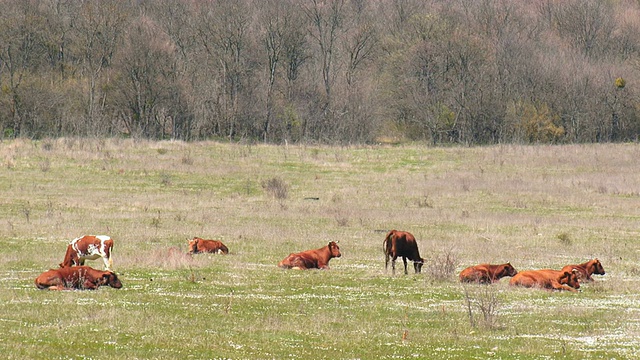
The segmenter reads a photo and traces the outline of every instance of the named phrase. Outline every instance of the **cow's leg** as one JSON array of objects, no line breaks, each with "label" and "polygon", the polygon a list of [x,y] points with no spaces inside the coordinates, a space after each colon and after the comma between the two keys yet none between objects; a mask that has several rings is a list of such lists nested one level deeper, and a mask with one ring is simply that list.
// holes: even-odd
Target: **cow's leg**
[{"label": "cow's leg", "polygon": [[573,292],[578,292],[578,290],[574,288],[567,285],[561,284],[555,281],[551,283],[551,285],[552,289],[557,290],[565,290]]},{"label": "cow's leg", "polygon": [[407,264],[407,258],[403,256],[402,259],[403,259],[404,267],[404,271],[405,275],[408,275]]},{"label": "cow's leg", "polygon": [[395,256],[393,256],[391,261],[392,265],[392,274],[395,275],[395,265],[397,257]]},{"label": "cow's leg", "polygon": [[111,257],[102,257],[105,267],[105,271],[111,271],[112,261]]}]

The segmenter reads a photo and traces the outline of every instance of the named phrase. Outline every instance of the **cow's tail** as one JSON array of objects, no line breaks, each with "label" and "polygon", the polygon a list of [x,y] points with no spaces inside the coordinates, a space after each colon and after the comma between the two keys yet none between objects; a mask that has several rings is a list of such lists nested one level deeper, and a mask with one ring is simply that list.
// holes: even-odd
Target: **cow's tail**
[{"label": "cow's tail", "polygon": [[385,269],[387,269],[391,252],[392,243],[392,239],[391,239],[395,231],[396,230],[392,230],[387,233],[387,234],[383,242],[383,251],[385,255]]}]

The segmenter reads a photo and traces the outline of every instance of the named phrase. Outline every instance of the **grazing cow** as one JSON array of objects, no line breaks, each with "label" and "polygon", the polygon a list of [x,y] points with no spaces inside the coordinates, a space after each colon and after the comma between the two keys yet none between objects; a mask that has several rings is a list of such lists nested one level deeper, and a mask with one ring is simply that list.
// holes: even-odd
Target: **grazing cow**
[{"label": "grazing cow", "polygon": [[605,271],[600,261],[596,258],[585,263],[576,265],[567,265],[560,270],[565,271],[570,271],[574,269],[578,270],[578,276],[579,280],[593,281],[592,274],[605,275]]},{"label": "grazing cow", "polygon": [[517,274],[516,269],[509,263],[498,265],[482,264],[466,268],[459,275],[461,282],[466,282],[471,283],[471,282],[487,284],[493,283],[506,276],[512,277]]},{"label": "grazing cow", "polygon": [[228,254],[229,252],[228,248],[221,241],[213,240],[206,240],[198,237],[194,237],[193,239],[189,241],[189,254],[204,253],[211,253]]},{"label": "grazing cow", "polygon": [[103,259],[105,270],[111,270],[112,262],[111,254],[113,245],[113,241],[109,236],[101,235],[85,235],[71,241],[67,247],[66,253],[63,261],[60,265],[60,267],[68,267],[76,265],[84,265],[86,259],[94,260],[100,257]]},{"label": "grazing cow", "polygon": [[533,270],[520,272],[510,279],[509,284],[514,286],[533,287],[538,287],[553,290],[565,290],[575,292],[581,287],[577,276],[577,270],[567,271],[561,271],[546,269],[541,270]]},{"label": "grazing cow", "polygon": [[328,263],[330,259],[336,257],[341,257],[340,249],[337,243],[331,240],[328,245],[318,249],[305,251],[298,253],[292,253],[289,255],[278,264],[279,267],[287,269],[298,269],[302,270],[309,269],[329,269]]},{"label": "grazing cow", "polygon": [[107,285],[117,289],[121,289],[122,285],[116,274],[110,271],[102,271],[94,269],[88,266],[75,266],[48,270],[40,275],[35,280],[36,286],[40,289],[58,290],[73,289],[83,289],[94,290],[103,285]]},{"label": "grazing cow", "polygon": [[411,233],[402,231],[391,230],[386,236],[383,242],[383,250],[385,254],[385,269],[388,268],[389,259],[391,256],[392,268],[392,273],[395,274],[395,262],[398,257],[402,257],[404,264],[404,270],[405,274],[408,274],[407,267],[407,259],[413,261],[415,273],[420,273],[425,260],[420,257],[418,247],[415,238]]}]

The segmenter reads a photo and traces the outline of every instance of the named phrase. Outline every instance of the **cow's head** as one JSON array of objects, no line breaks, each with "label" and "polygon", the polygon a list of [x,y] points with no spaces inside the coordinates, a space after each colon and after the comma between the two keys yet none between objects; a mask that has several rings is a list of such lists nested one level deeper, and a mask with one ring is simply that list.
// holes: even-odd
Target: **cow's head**
[{"label": "cow's head", "polygon": [[341,257],[341,254],[340,249],[337,243],[333,241],[331,241],[330,243],[329,241],[328,248],[330,253],[332,257]]},{"label": "cow's head", "polygon": [[414,261],[414,268],[416,274],[421,273],[421,270],[425,261],[424,258],[420,258],[420,260],[418,261]]},{"label": "cow's head", "polygon": [[193,239],[189,241],[189,249],[188,253],[197,253],[198,251],[198,244],[201,239],[197,237],[194,237]]},{"label": "cow's head", "polygon": [[562,274],[558,280],[559,284],[564,284],[576,289],[580,289],[579,279],[578,277],[579,271],[575,269],[574,269],[570,272],[566,272],[566,271]]},{"label": "cow's head", "polygon": [[600,261],[596,258],[597,259],[591,260],[587,270],[592,270],[592,274],[605,275],[605,271]]},{"label": "cow's head", "polygon": [[101,284],[110,286],[114,288],[119,289],[122,287],[122,284],[119,279],[118,279],[116,274],[110,271],[106,271],[102,278]]},{"label": "cow's head", "polygon": [[506,264],[505,264],[503,269],[502,272],[502,276],[507,276],[512,277],[516,275],[518,273],[516,269],[509,263],[508,263]]}]

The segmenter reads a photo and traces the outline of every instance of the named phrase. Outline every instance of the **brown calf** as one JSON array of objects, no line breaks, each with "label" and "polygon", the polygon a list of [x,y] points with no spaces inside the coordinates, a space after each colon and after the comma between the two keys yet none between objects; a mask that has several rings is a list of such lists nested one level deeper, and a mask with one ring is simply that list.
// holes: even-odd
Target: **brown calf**
[{"label": "brown calf", "polygon": [[605,271],[600,261],[596,258],[585,263],[576,265],[568,265],[562,268],[562,271],[570,271],[574,269],[578,270],[578,277],[580,280],[593,281],[592,274],[605,275]]},{"label": "brown calf", "polygon": [[336,242],[330,241],[328,245],[318,249],[305,251],[298,253],[292,253],[289,255],[278,264],[279,267],[289,269],[301,269],[301,270],[317,268],[318,269],[329,269],[328,263],[330,259],[337,257],[341,257],[340,249]]},{"label": "brown calf", "polygon": [[509,263],[497,265],[483,264],[469,267],[461,271],[459,276],[461,282],[466,282],[471,283],[471,282],[487,284],[499,281],[503,277],[507,276],[512,277],[517,274],[516,269]]},{"label": "brown calf", "polygon": [[35,279],[36,286],[40,289],[58,290],[73,289],[83,289],[94,290],[103,285],[107,285],[117,289],[121,288],[122,284],[114,272],[108,271],[100,271],[87,266],[77,266],[73,267],[66,267],[48,270],[40,275]]},{"label": "brown calf", "polygon": [[215,240],[206,240],[198,237],[194,237],[193,239],[189,241],[189,254],[204,253],[211,253],[228,254],[229,252],[228,248],[221,241]]},{"label": "brown calf", "polygon": [[398,257],[402,257],[404,265],[405,274],[408,274],[407,267],[407,259],[413,261],[415,273],[420,273],[425,260],[420,257],[418,247],[415,238],[411,233],[402,231],[391,230],[386,236],[383,242],[383,250],[385,254],[385,269],[388,268],[389,259],[391,258],[392,266],[392,273],[395,274],[395,262]]},{"label": "brown calf", "polygon": [[509,284],[515,286],[532,287],[536,287],[554,290],[565,290],[575,292],[580,288],[580,286],[577,275],[577,271],[560,271],[548,269],[544,269],[542,270],[533,270],[520,272],[510,279]]}]

